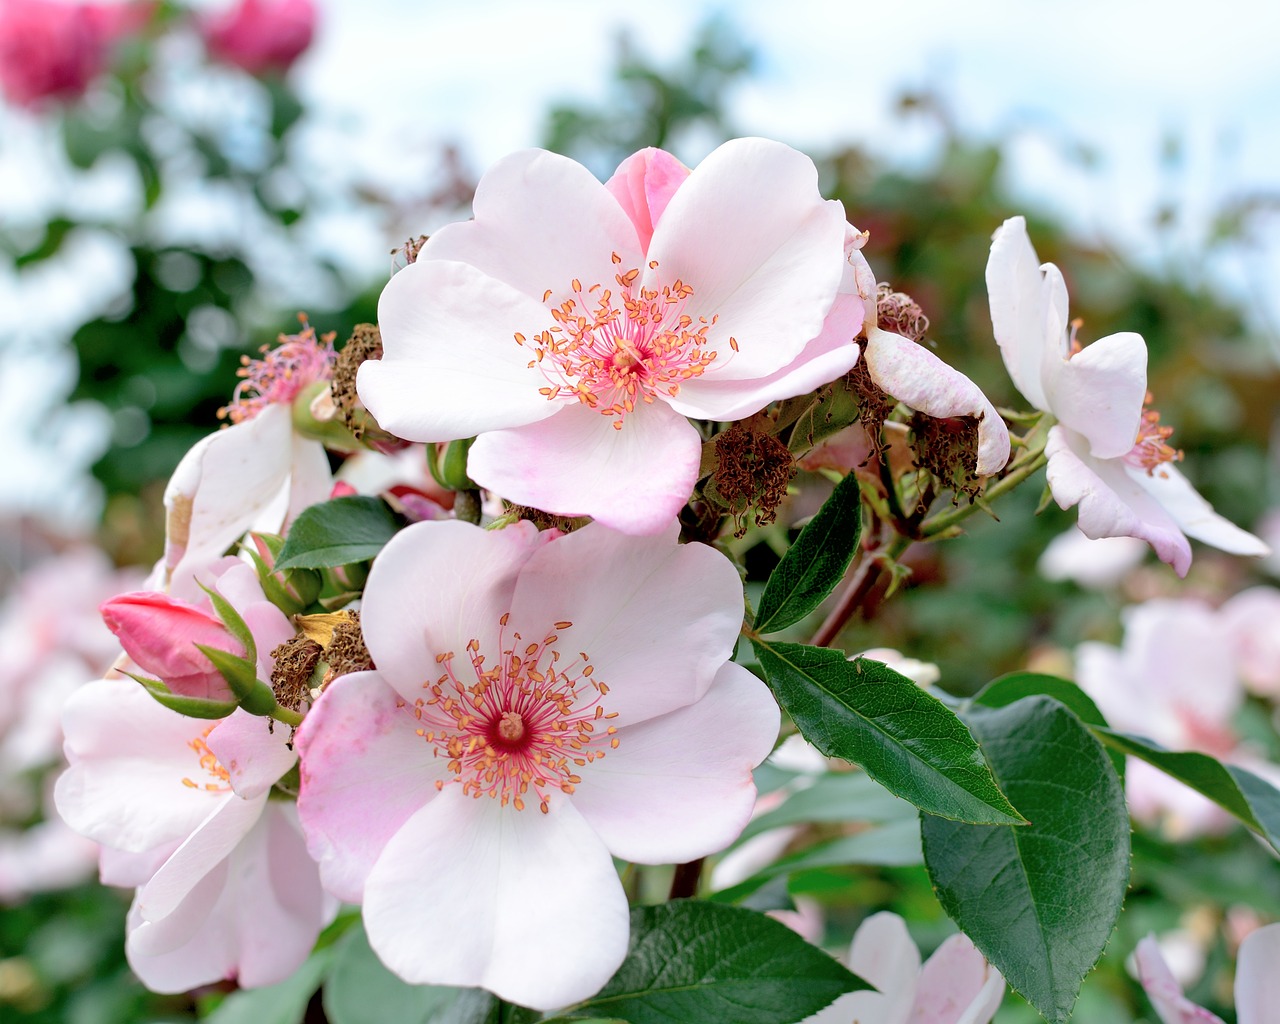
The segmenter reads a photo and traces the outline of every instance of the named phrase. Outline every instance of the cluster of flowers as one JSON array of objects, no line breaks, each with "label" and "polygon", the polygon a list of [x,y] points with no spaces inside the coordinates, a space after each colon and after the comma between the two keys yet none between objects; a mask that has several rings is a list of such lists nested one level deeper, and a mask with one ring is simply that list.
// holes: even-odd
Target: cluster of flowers
[{"label": "cluster of flowers", "polygon": [[[125,3],[65,2],[61,0],[4,0],[0,5],[0,90],[12,104],[36,108],[51,100],[72,101],[83,94],[91,82],[107,69],[114,49],[124,41],[155,28],[160,5],[152,0],[131,0]],[[211,57],[255,75],[285,71],[309,47],[314,33],[317,15],[313,0],[237,0],[233,5],[193,20]]]},{"label": "cluster of flowers", "polygon": [[[409,982],[480,986],[517,1003],[549,1010],[592,995],[626,955],[629,910],[612,858],[645,864],[687,862],[722,850],[740,834],[756,803],[752,772],[777,741],[780,712],[762,681],[732,661],[745,609],[736,567],[711,545],[679,542],[679,517],[707,470],[708,423],[739,421],[862,369],[870,387],[926,417],[974,425],[963,471],[975,480],[1001,472],[1011,455],[1008,427],[974,384],[902,332],[902,303],[878,288],[840,204],[820,197],[814,164],[784,145],[750,138],[724,144],[692,172],[661,150],[638,152],[603,185],[575,162],[540,151],[505,158],[479,183],[472,220],[442,229],[390,280],[379,305],[380,336],[356,370],[308,327],[247,368],[223,429],[192,449],[169,482],[167,550],[147,589],[107,601],[102,614],[124,649],[119,676],[82,687],[68,702],[64,723],[70,767],[57,783],[57,809],[75,829],[101,843],[103,880],[137,888],[126,944],[131,964],[149,986],[168,992],[230,977],[249,987],[282,979],[301,963],[340,900],[361,905],[370,944],[386,965]],[[1060,276],[1037,265],[1020,218],[998,231],[988,272],[997,340],[1024,396],[1058,420],[1050,435],[1050,483],[1061,505],[1079,504],[1086,533],[1140,535],[1182,574],[1191,556],[1185,533],[1242,552],[1262,545],[1212,513],[1171,465],[1176,455],[1146,409],[1145,346],[1131,334],[1079,349],[1068,329]],[[331,496],[387,492],[413,522],[393,536],[369,567],[286,564],[281,545],[302,510]],[[463,520],[463,502],[421,480],[423,465],[455,462],[456,487],[490,494],[490,529]],[[325,450],[349,426],[377,441],[362,471],[335,483]],[[983,974],[969,1020],[994,1008],[1004,987]]]}]

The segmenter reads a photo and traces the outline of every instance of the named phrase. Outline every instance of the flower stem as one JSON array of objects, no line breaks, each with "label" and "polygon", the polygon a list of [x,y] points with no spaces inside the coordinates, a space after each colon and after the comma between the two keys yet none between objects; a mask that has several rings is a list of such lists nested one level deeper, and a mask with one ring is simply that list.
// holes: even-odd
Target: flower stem
[{"label": "flower stem", "polygon": [[830,645],[856,611],[864,604],[874,588],[886,566],[893,564],[912,542],[909,538],[897,535],[884,551],[865,551],[856,571],[842,590],[836,604],[810,640],[810,645],[824,647]]},{"label": "flower stem", "polygon": [[699,858],[689,862],[676,865],[669,896],[670,900],[696,897],[705,858]]},{"label": "flower stem", "polygon": [[479,491],[468,489],[455,492],[454,507],[455,517],[462,521],[478,525],[481,520],[481,507]]}]

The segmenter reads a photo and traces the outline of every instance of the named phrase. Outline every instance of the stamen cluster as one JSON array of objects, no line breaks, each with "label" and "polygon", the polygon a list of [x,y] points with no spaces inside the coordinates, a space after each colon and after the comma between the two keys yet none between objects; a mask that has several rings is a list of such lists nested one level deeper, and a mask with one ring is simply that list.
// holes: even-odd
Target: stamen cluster
[{"label": "stamen cluster", "polygon": [[333,346],[335,334],[331,332],[319,337],[304,316],[299,316],[303,329],[296,335],[279,335],[276,349],[266,345],[261,348],[262,358],[255,360],[243,355],[237,375],[243,379],[235,388],[230,403],[218,411],[219,418],[238,423],[253,419],[271,404],[291,403],[301,391],[316,381],[331,379],[336,358]]},{"label": "stamen cluster", "polygon": [[1145,469],[1150,476],[1158,466],[1171,462],[1182,461],[1183,452],[1166,443],[1174,431],[1173,427],[1160,425],[1160,413],[1150,407],[1154,396],[1148,391],[1145,397],[1142,416],[1134,446],[1124,457],[1127,462],[1136,467]]}]

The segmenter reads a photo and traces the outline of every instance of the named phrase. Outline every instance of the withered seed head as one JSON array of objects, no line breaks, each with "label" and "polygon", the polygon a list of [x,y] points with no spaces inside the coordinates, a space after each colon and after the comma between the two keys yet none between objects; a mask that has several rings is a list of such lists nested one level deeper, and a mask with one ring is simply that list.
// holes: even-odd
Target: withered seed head
[{"label": "withered seed head", "polygon": [[912,448],[916,465],[930,472],[958,495],[963,492],[973,499],[981,488],[976,472],[978,445],[978,420],[972,417],[937,418],[917,413],[912,420]]},{"label": "withered seed head", "polygon": [[271,653],[274,663],[271,679],[272,689],[279,704],[290,710],[299,711],[311,701],[311,679],[323,653],[323,648],[317,643],[303,635],[299,634],[279,645]]},{"label": "withered seed head", "polygon": [[556,515],[533,507],[507,502],[506,507],[507,511],[522,520],[526,520],[535,524],[539,531],[544,531],[550,529],[557,529],[564,533],[569,533],[583,526],[588,520],[584,517],[572,517]]},{"label": "withered seed head", "polygon": [[361,630],[359,612],[349,612],[346,618],[334,626],[331,639],[325,651],[325,657],[329,667],[325,680],[326,685],[334,679],[354,672],[375,669],[375,665],[365,644]]},{"label": "withered seed head", "polygon": [[879,387],[872,378],[865,355],[865,343],[863,343],[863,356],[843,379],[845,388],[853,394],[857,403],[859,418],[872,447],[872,454],[882,458],[886,449],[882,437],[882,429],[886,420],[898,403]]},{"label": "withered seed head", "polygon": [[756,508],[755,523],[762,526],[774,521],[777,509],[786,495],[787,484],[795,473],[793,457],[786,445],[771,435],[749,430],[739,421],[715,438],[718,464],[713,479],[716,490],[735,520],[735,536],[743,536],[746,531],[746,516],[753,504]]},{"label": "withered seed head", "polygon": [[877,326],[883,330],[898,334],[918,343],[923,339],[929,329],[929,320],[918,303],[905,293],[893,291],[890,284],[884,282],[877,284]]},{"label": "withered seed head", "polygon": [[355,414],[359,403],[356,385],[357,370],[362,363],[369,359],[381,359],[383,351],[380,329],[374,324],[363,323],[355,326],[351,337],[337,355],[331,387],[333,400],[346,426],[357,438],[361,437],[365,426],[363,419]]}]

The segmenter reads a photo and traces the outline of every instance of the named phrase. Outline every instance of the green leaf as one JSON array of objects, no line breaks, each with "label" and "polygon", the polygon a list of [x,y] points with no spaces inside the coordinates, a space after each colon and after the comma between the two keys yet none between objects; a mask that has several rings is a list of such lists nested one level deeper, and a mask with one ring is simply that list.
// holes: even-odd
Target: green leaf
[{"label": "green leaf", "polygon": [[379,498],[348,495],[306,508],[294,522],[274,568],[276,572],[297,568],[330,568],[373,558],[401,527],[401,522],[392,510]]},{"label": "green leaf", "polygon": [[229,995],[206,1020],[204,1024],[301,1024],[312,996],[320,984],[331,962],[333,950],[328,948],[316,952],[288,979],[275,985],[254,989],[236,991]]},{"label": "green leaf", "polygon": [[761,888],[773,878],[801,871],[824,867],[862,865],[905,867],[919,865],[923,862],[918,819],[913,816],[912,820],[895,822],[817,844],[779,859],[745,880],[714,894],[711,898],[717,902],[738,903]]},{"label": "green leaf", "polygon": [[739,843],[764,831],[797,823],[833,823],[853,822],[884,823],[903,820],[916,821],[917,811],[913,805],[894,796],[863,771],[830,772],[819,777],[810,785],[789,796],[774,810],[753,818],[741,835]]},{"label": "green leaf", "polygon": [[1129,824],[1121,784],[1101,744],[1070,710],[1047,696],[1031,696],[1001,709],[975,709],[970,721],[1002,786],[1032,823],[1025,827],[975,826],[924,815],[922,827],[926,865],[942,906],[1012,986],[1053,1023],[1069,1018],[1082,980],[1101,955],[1119,913],[1129,875]]},{"label": "green leaf", "polygon": [[363,928],[355,926],[346,933],[335,947],[334,961],[323,990],[323,1008],[331,1024],[383,1024],[392,1020],[398,1024],[435,1024],[444,1012],[456,1007],[461,993],[471,991],[450,987],[410,985],[384,967],[370,947]]},{"label": "green leaf", "polygon": [[860,658],[850,663],[840,651],[803,645],[752,641],[770,687],[803,735],[823,753],[859,764],[872,778],[896,795],[933,814],[978,824],[1019,823],[1024,821],[999,788],[975,740],[954,712],[906,677],[880,663]]},{"label": "green leaf", "polygon": [[598,995],[564,1012],[569,1018],[617,1017],[633,1024],[705,1024],[719,1020],[736,1024],[792,1024],[818,1011],[846,992],[869,987],[834,959],[770,917],[747,909],[702,901],[678,900],[663,905],[637,908],[632,911],[630,949],[620,969]]},{"label": "green leaf", "polygon": [[770,576],[760,600],[754,624],[755,631],[761,634],[777,632],[798,621],[818,607],[840,582],[857,550],[861,531],[861,498],[856,474],[850,473],[841,481],[819,511],[807,525]]},{"label": "green leaf", "polygon": [[1280,793],[1270,783],[1241,767],[1224,764],[1205,754],[1193,752],[1172,752],[1145,738],[1097,727],[1094,732],[1104,744],[1116,751],[1138,757],[1209,798],[1264,838],[1276,851],[1280,853]]},{"label": "green leaf", "polygon": [[222,719],[233,713],[239,705],[235,702],[227,702],[208,700],[174,694],[163,682],[143,677],[125,672],[147,690],[151,697],[163,706],[189,717],[208,720]]},{"label": "green leaf", "polygon": [[[1107,728],[1108,723],[1097,705],[1079,685],[1071,681],[1050,675],[1030,672],[1014,672],[993,680],[972,699],[973,704],[996,708],[1007,706],[1027,696],[1042,695],[1051,697],[1068,708],[1087,725]],[[1114,751],[1108,751],[1120,780],[1124,781],[1125,767],[1125,756]]]}]

